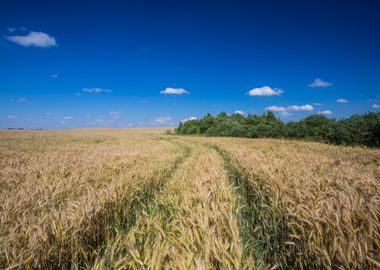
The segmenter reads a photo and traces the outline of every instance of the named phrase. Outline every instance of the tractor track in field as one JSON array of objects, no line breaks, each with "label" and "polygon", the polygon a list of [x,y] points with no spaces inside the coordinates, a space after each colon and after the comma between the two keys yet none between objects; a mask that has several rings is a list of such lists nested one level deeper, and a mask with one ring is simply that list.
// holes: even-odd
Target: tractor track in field
[{"label": "tractor track in field", "polygon": [[[242,269],[251,262],[254,261],[255,267],[262,269],[266,269],[273,265],[276,260],[276,256],[281,248],[281,243],[283,228],[281,218],[274,213],[270,212],[266,206],[269,202],[268,196],[264,191],[260,189],[260,185],[252,185],[252,179],[249,178],[242,167],[232,159],[226,151],[216,145],[194,141],[181,140],[180,138],[156,137],[152,137],[153,140],[165,140],[177,145],[184,153],[174,164],[172,170],[155,185],[152,192],[151,184],[147,183],[146,186],[150,188],[148,193],[143,189],[136,197],[140,197],[142,193],[148,194],[143,201],[134,201],[130,204],[131,212],[133,216],[132,220],[125,222],[126,226],[123,230],[125,234],[136,224],[136,221],[142,212],[149,208],[157,194],[163,192],[165,185],[184,161],[191,155],[191,147],[204,147],[214,151],[221,157],[228,180],[232,186],[234,195],[237,200],[239,210],[237,215],[237,219],[242,249],[241,267]],[[274,221],[275,227],[273,228],[265,226],[265,220],[269,220]],[[254,180],[260,182],[260,179]]]},{"label": "tractor track in field", "polygon": [[[107,250],[100,260],[95,264],[95,268],[103,267],[111,269],[117,267],[132,269],[159,267],[154,269],[178,269],[191,269],[195,267],[200,270],[212,265],[212,269],[239,269],[242,248],[236,220],[236,199],[223,166],[223,161],[216,150],[195,141],[182,140],[175,137],[155,138],[164,139],[180,145],[185,145],[192,150],[187,161],[182,163],[180,168],[173,177],[168,179],[156,198],[148,204],[143,214],[133,229],[118,236],[113,248]],[[160,250],[159,254],[151,254],[153,245],[155,250]]]},{"label": "tractor track in field", "polygon": [[[259,185],[252,185],[253,181],[239,164],[231,158],[227,151],[214,144],[205,144],[205,146],[215,150],[222,157],[224,164],[224,168],[227,172],[230,183],[233,185],[240,209],[237,217],[240,236],[243,246],[243,254],[241,264],[243,269],[249,259],[253,257],[255,263],[255,267],[259,269],[268,269],[275,265],[277,260],[276,256],[281,248],[281,242],[283,239],[284,226],[282,218],[276,213],[271,212],[267,206],[270,204],[268,194],[264,191],[260,185],[260,179],[253,180]],[[273,227],[265,226],[267,220],[271,221],[277,226]]]},{"label": "tractor track in field", "polygon": [[[257,239],[255,236],[255,230],[259,225],[256,219],[257,212],[261,211],[252,206],[260,203],[261,198],[255,196],[256,192],[250,182],[251,181],[242,168],[235,162],[232,159],[226,151],[214,144],[194,141],[185,141],[188,143],[196,145],[200,145],[216,152],[221,157],[224,166],[223,168],[227,174],[229,183],[232,185],[234,195],[237,199],[238,207],[239,209],[237,217],[239,232],[239,236],[241,240],[242,248],[243,252],[241,260],[241,268],[243,269],[249,262],[253,258],[256,267],[265,269],[269,268],[267,263],[265,261],[265,255],[264,253],[265,247],[258,247]],[[173,139],[166,139],[171,140],[178,141],[178,137]]]}]

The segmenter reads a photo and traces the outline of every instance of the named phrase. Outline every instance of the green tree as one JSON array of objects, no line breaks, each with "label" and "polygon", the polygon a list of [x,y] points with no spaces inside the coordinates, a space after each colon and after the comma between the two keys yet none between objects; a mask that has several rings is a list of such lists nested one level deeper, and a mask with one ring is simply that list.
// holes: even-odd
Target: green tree
[{"label": "green tree", "polygon": [[313,140],[336,144],[349,145],[355,145],[380,146],[380,113],[367,113],[363,115],[354,115],[346,119],[337,120],[328,118],[322,115],[311,115],[299,121],[292,121],[285,124],[274,115],[274,113],[269,111],[260,116],[256,115],[249,115],[246,117],[239,114],[234,114],[230,116],[223,112],[214,117],[209,113],[199,120],[191,120],[184,123],[180,123],[175,132],[179,134],[203,134],[207,136],[228,136],[258,138],[291,138]]}]

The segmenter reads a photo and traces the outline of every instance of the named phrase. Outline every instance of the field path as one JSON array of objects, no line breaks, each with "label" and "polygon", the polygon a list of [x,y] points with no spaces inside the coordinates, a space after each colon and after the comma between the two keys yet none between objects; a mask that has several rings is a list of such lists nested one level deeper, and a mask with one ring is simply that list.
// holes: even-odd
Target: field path
[{"label": "field path", "polygon": [[126,233],[122,233],[116,237],[113,243],[108,243],[108,247],[103,257],[95,263],[94,268],[128,268],[137,269],[141,268],[158,269],[238,269],[241,263],[242,255],[242,248],[237,221],[237,215],[238,207],[232,186],[229,183],[222,158],[215,150],[198,143],[184,142],[191,150],[190,155],[178,168],[151,204],[147,206],[146,210],[138,219],[135,226]]}]

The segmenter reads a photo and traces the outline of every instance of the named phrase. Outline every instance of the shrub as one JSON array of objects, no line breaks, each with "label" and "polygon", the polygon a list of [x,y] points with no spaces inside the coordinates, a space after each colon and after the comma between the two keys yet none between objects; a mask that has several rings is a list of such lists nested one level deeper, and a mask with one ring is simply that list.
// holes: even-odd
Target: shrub
[{"label": "shrub", "polygon": [[374,147],[380,146],[380,113],[376,113],[372,112],[361,115],[354,115],[349,118],[339,120],[333,119],[320,115],[311,115],[297,122],[292,121],[285,124],[274,115],[273,112],[268,112],[262,115],[249,115],[246,117],[239,114],[235,114],[228,116],[224,111],[215,117],[208,113],[208,114],[199,120],[191,120],[184,123],[180,123],[176,131],[179,134],[202,134],[208,136],[227,136],[257,138],[290,138],[310,140],[342,145],[362,145]]}]

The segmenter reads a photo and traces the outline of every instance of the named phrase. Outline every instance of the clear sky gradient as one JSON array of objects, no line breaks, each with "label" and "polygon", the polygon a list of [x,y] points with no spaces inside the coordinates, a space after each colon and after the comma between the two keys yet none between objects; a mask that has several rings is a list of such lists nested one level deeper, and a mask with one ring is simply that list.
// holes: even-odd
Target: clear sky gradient
[{"label": "clear sky gradient", "polygon": [[2,1],[0,8],[0,128],[16,127],[31,128],[112,127],[143,127],[176,125],[182,120],[192,117],[200,117],[209,112],[215,114],[224,111],[230,114],[236,111],[259,114],[272,109],[283,121],[298,120],[310,114],[321,113],[331,117],[339,118],[370,111],[380,111],[380,1],[272,1],[143,1]]}]

